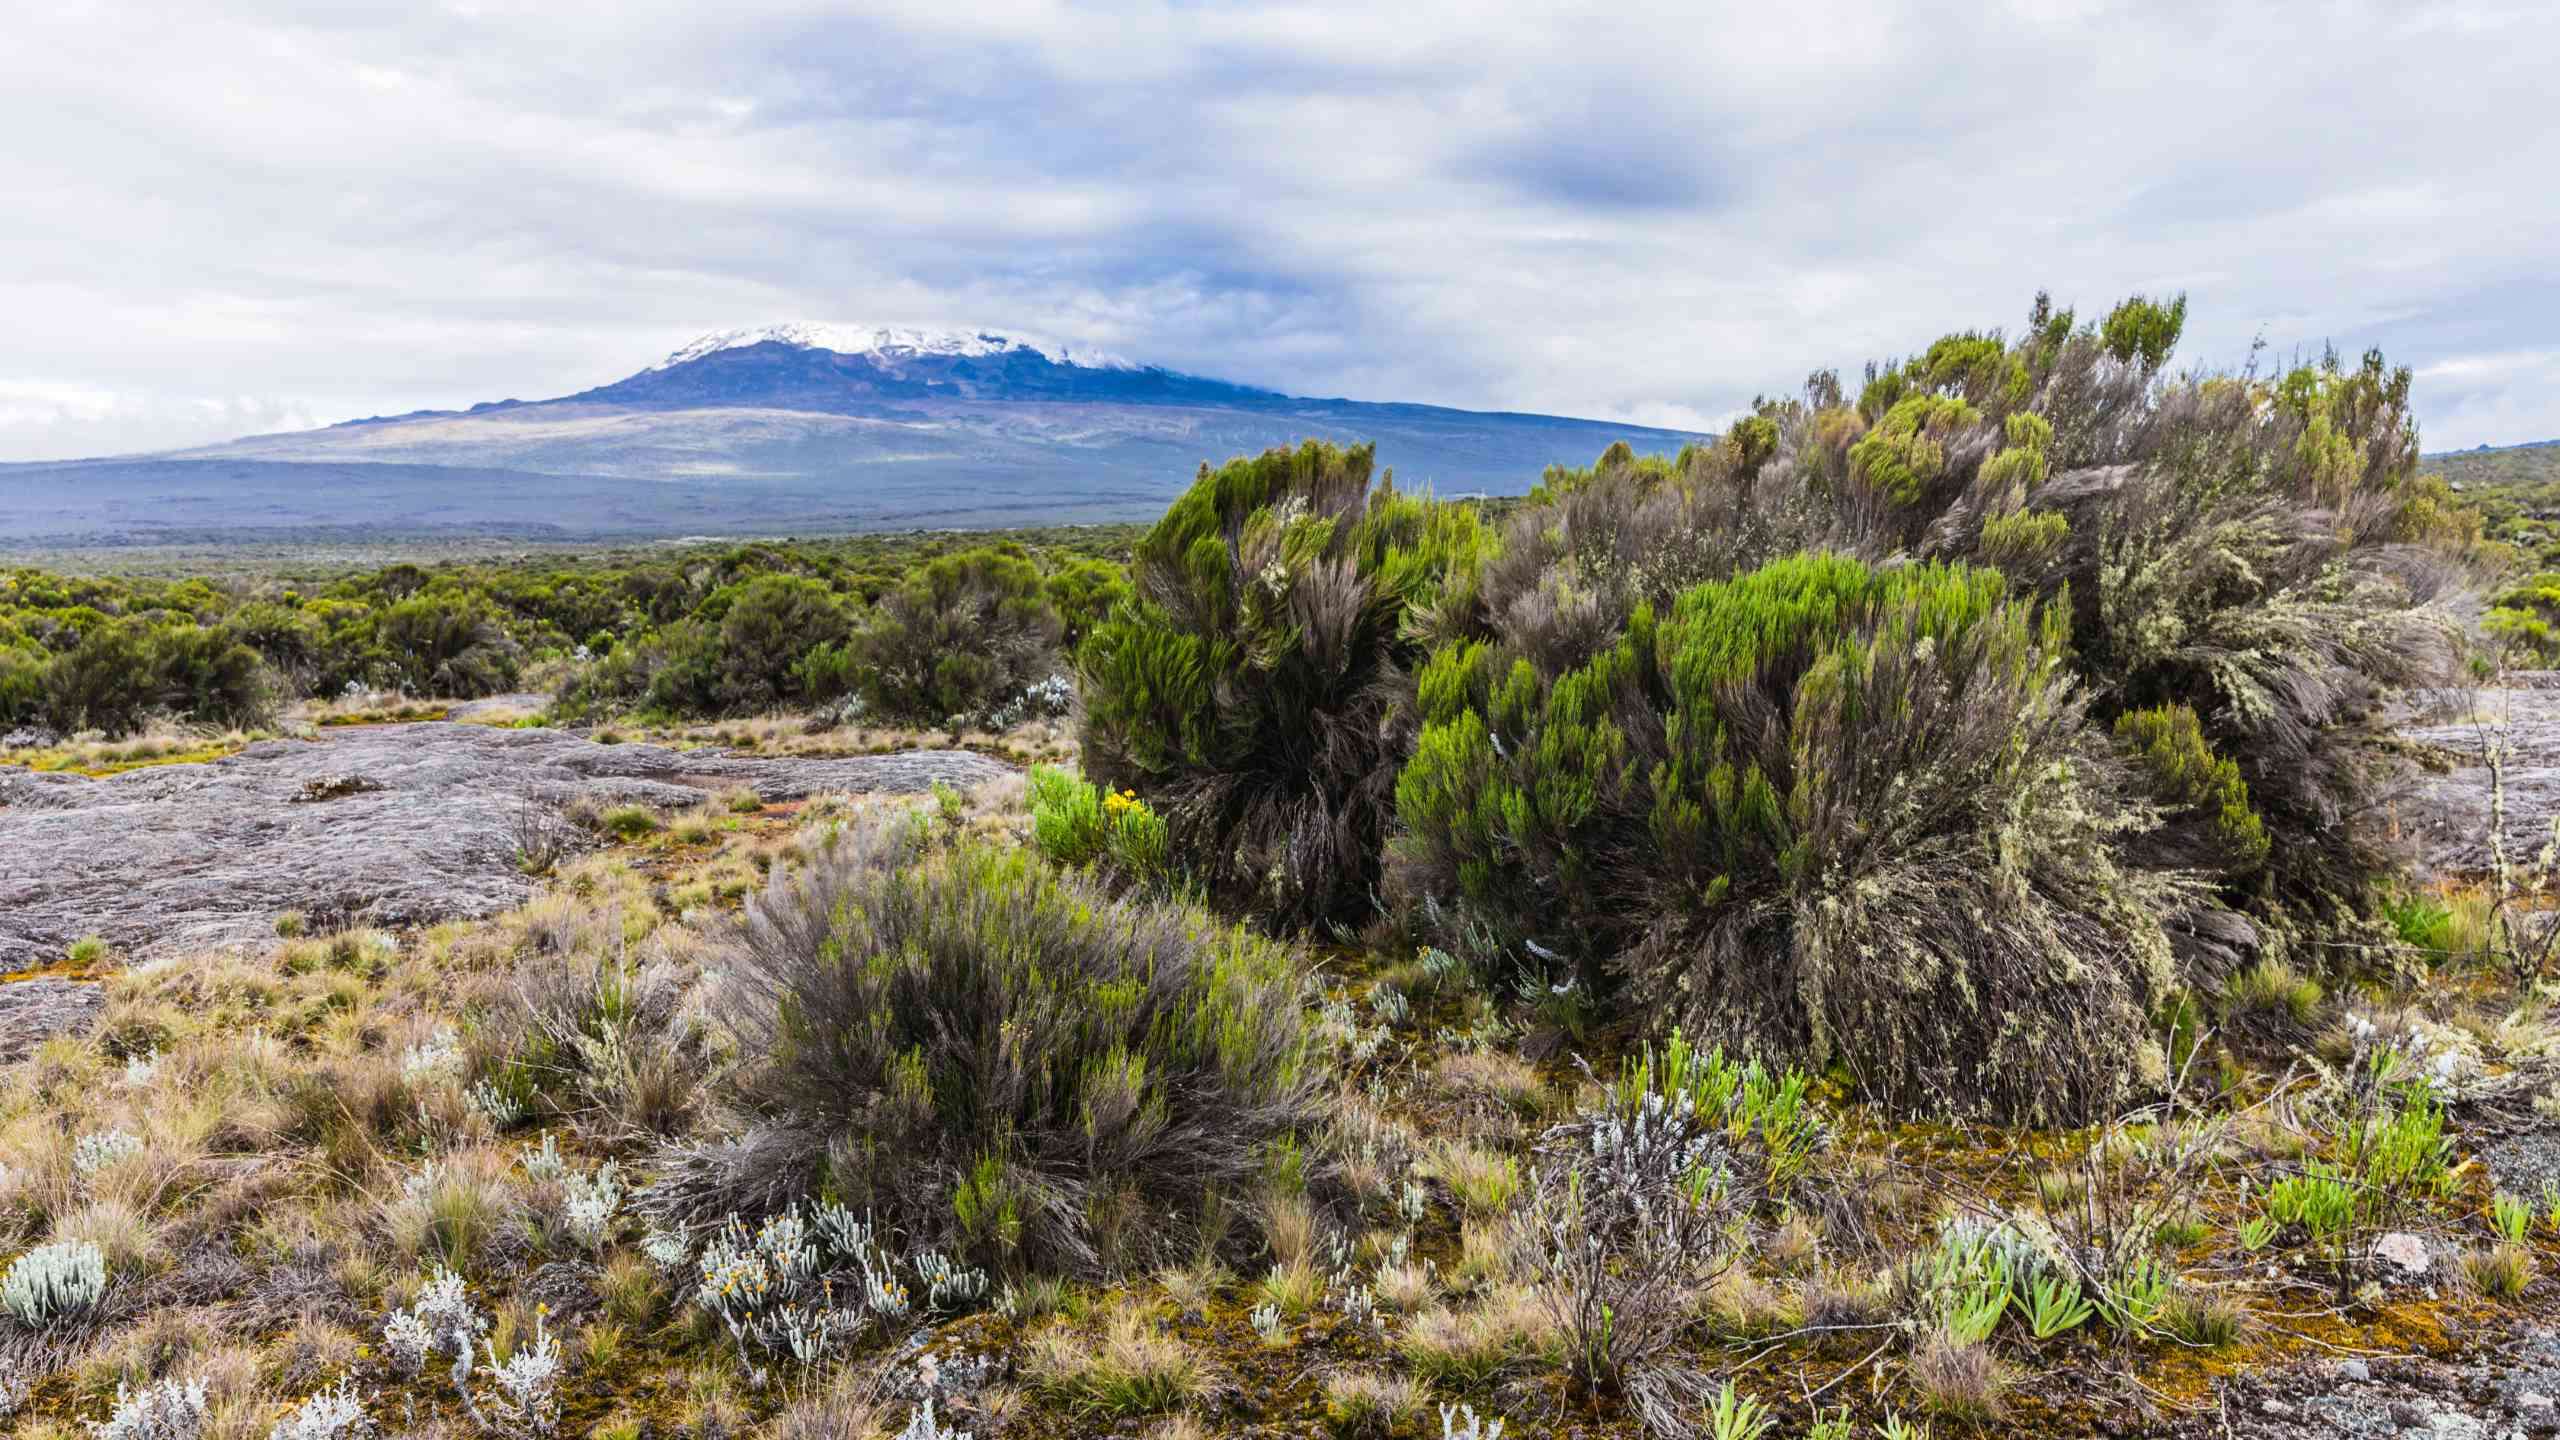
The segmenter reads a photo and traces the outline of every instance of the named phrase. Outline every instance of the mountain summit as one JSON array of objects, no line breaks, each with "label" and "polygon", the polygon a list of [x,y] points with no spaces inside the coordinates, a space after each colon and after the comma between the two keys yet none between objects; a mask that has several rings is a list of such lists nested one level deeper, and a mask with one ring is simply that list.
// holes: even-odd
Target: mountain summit
[{"label": "mountain summit", "polygon": [[890,364],[909,357],[982,358],[1014,352],[1030,352],[1054,363],[1100,368],[1131,369],[1127,362],[1095,350],[1052,345],[1035,340],[984,331],[931,330],[909,327],[877,327],[817,322],[794,322],[751,329],[712,332],[677,350],[649,370],[668,369],[727,350],[751,348],[764,343],[850,355],[870,355]]},{"label": "mountain summit", "polygon": [[620,380],[567,396],[373,418],[155,456],[0,467],[0,541],[95,544],[462,534],[574,539],[1152,519],[1204,464],[1310,438],[1373,443],[1403,485],[1452,493],[1521,493],[1552,463],[1587,463],[1615,440],[1666,452],[1700,436],[1617,423],[1417,405],[1303,398],[992,330],[949,331],[804,322],[710,333]]}]

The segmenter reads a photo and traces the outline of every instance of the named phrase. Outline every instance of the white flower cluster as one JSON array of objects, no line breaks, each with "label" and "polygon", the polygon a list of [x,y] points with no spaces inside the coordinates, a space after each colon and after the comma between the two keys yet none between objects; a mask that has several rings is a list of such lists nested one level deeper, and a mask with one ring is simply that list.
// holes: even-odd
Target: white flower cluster
[{"label": "white flower cluster", "polygon": [[558,1150],[555,1136],[547,1133],[542,1136],[539,1147],[524,1153],[520,1162],[529,1177],[538,1182],[558,1182],[566,1179],[572,1168]]},{"label": "white flower cluster", "polygon": [[1049,719],[1066,715],[1073,708],[1075,693],[1073,682],[1064,674],[1053,674],[1028,686],[1018,695],[991,709],[985,718],[988,728],[1001,731],[1029,719]]},{"label": "white flower cluster", "polygon": [[[822,1202],[805,1221],[797,1206],[765,1221],[752,1233],[733,1215],[703,1248],[697,1261],[696,1303],[719,1319],[742,1350],[788,1353],[810,1364],[872,1322],[895,1323],[911,1314],[915,1300],[893,1256],[879,1243],[874,1227],[842,1206]],[[933,1309],[958,1309],[986,1295],[989,1280],[983,1271],[961,1267],[937,1252],[924,1251],[907,1262]],[[852,1304],[838,1304],[836,1278],[840,1275]],[[670,1253],[681,1246],[670,1238]]]},{"label": "white flower cluster", "polygon": [[85,1311],[97,1302],[106,1288],[107,1266],[102,1250],[90,1241],[66,1241],[39,1247],[20,1255],[0,1281],[0,1306],[27,1328],[42,1328]]},{"label": "white flower cluster", "polygon": [[403,1081],[414,1087],[458,1080],[465,1061],[458,1034],[451,1025],[441,1025],[425,1041],[404,1050],[400,1064]]},{"label": "white flower cluster", "polygon": [[473,1083],[466,1095],[467,1104],[488,1121],[493,1130],[503,1132],[510,1129],[522,1120],[525,1112],[523,1103],[487,1079]]},{"label": "white flower cluster", "polygon": [[124,1083],[129,1087],[139,1088],[151,1082],[156,1076],[161,1059],[161,1053],[155,1049],[127,1058],[123,1074]]},{"label": "white flower cluster", "polygon": [[395,1310],[385,1319],[384,1334],[386,1349],[396,1370],[412,1379],[421,1373],[428,1358],[436,1353],[453,1352],[457,1379],[468,1371],[473,1344],[486,1326],[468,1299],[461,1276],[439,1265],[422,1288],[416,1302],[408,1310]]},{"label": "white flower cluster", "polygon": [[544,1134],[539,1148],[526,1153],[521,1161],[528,1176],[538,1182],[561,1186],[564,1224],[574,1242],[591,1251],[600,1250],[609,1239],[625,1193],[618,1164],[608,1161],[591,1173],[581,1173],[559,1152],[555,1136]]},{"label": "white flower cluster", "polygon": [[614,1220],[624,1193],[617,1164],[608,1161],[590,1176],[570,1175],[565,1180],[564,1222],[573,1239],[591,1252],[601,1250],[611,1235]]},{"label": "white flower cluster", "polygon": [[653,1225],[646,1232],[640,1244],[641,1251],[662,1273],[671,1274],[684,1267],[691,1258],[691,1245],[680,1233],[659,1228]]},{"label": "white flower cluster", "polygon": [[84,1178],[96,1175],[99,1171],[137,1157],[143,1152],[144,1144],[140,1137],[119,1127],[85,1133],[74,1144],[71,1160],[74,1170]]},{"label": "white flower cluster", "polygon": [[989,1280],[984,1270],[961,1267],[937,1251],[927,1250],[914,1255],[911,1264],[919,1279],[926,1286],[928,1307],[937,1311],[957,1310],[983,1299],[987,1292]]},{"label": "white flower cluster", "polygon": [[121,1382],[109,1420],[91,1423],[90,1429],[97,1440],[198,1440],[204,1433],[209,1418],[205,1385],[201,1380],[179,1381],[168,1378],[138,1391],[129,1391]]},{"label": "white flower cluster", "polygon": [[361,1397],[354,1391],[351,1382],[342,1380],[337,1387],[310,1395],[292,1413],[274,1423],[267,1440],[366,1440],[378,1432],[365,1413]]},{"label": "white flower cluster", "polygon": [[[520,1346],[501,1363],[494,1342],[486,1342],[487,1354],[478,1373],[489,1381],[496,1394],[488,1399],[488,1407],[497,1430],[520,1435],[548,1436],[555,1432],[559,1416],[558,1384],[562,1371],[561,1351],[555,1339],[548,1333],[546,1316],[537,1311],[534,1343]],[[473,1404],[466,1393],[465,1406]]]},{"label": "white flower cluster", "polygon": [[1368,1287],[1352,1283],[1341,1290],[1337,1303],[1346,1321],[1353,1326],[1366,1326],[1374,1321],[1376,1312],[1374,1291]]}]

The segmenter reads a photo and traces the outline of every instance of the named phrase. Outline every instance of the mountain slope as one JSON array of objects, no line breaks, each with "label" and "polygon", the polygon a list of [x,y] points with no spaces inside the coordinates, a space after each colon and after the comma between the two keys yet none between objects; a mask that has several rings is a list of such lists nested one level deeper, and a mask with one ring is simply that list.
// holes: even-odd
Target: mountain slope
[{"label": "mountain slope", "polygon": [[1524,491],[1550,462],[1586,463],[1615,440],[1667,451],[1697,437],[1688,433],[1558,417],[1297,397],[998,335],[797,325],[711,335],[620,381],[557,399],[365,419],[312,431],[254,437],[165,455],[0,468],[0,539],[20,543],[201,543],[234,532],[275,539],[297,529],[589,538],[1150,519],[1202,464],[1308,438],[1372,442],[1403,484],[1451,493]]}]

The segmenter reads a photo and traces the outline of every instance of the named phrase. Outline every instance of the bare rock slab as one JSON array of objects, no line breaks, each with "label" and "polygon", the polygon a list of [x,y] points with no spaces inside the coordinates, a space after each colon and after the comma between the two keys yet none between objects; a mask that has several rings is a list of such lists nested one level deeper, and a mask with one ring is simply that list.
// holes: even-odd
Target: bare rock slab
[{"label": "bare rock slab", "polygon": [[524,902],[533,884],[515,869],[515,824],[527,804],[561,808],[580,798],[681,807],[727,786],[750,785],[769,802],[827,793],[921,793],[938,781],[965,789],[1011,772],[1003,763],[965,751],[924,751],[839,759],[771,758],[633,744],[605,746],[564,732],[437,722],[339,730],[318,741],[269,740],[212,763],[150,767],[106,778],[0,771],[0,973],[57,962],[73,939],[97,933],[129,956],[144,959],[270,936],[276,914],[298,908],[318,922],[402,926],[493,914]]},{"label": "bare rock slab", "polygon": [[2509,688],[2478,691],[2465,717],[2404,728],[2403,737],[2436,750],[2451,762],[2445,771],[2420,777],[2413,794],[2398,807],[2400,823],[2414,843],[2423,872],[2448,875],[2485,873],[2493,864],[2489,843],[2493,784],[2486,751],[2490,719],[2504,724],[2507,749],[2503,826],[2510,860],[2530,863],[2552,838],[2552,821],[2560,812],[2560,690],[2559,677],[2541,673],[2511,677]]}]

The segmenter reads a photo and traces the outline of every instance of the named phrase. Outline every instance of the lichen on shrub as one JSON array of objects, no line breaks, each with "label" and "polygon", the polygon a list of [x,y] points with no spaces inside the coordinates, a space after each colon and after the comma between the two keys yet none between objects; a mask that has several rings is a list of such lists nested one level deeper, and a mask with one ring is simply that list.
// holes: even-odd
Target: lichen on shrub
[{"label": "lichen on shrub", "polygon": [[749,1060],[729,1079],[729,1097],[761,1130],[760,1154],[795,1156],[809,1187],[921,1244],[960,1251],[992,1269],[1092,1272],[1184,1252],[1205,1206],[1223,1206],[1260,1172],[1267,1143],[1311,1125],[1325,1078],[1294,951],[1185,906],[1113,896],[1094,878],[1050,865],[1029,851],[966,843],[938,851],[924,827],[894,821],[815,833],[752,904],[737,937],[726,1016]]},{"label": "lichen on shrub", "polygon": [[1084,705],[1083,764],[1100,785],[1132,791],[1166,817],[1175,849],[1215,896],[1280,928],[1357,920],[1370,908],[1395,774],[1410,738],[1408,670],[1423,652],[1408,620],[1440,600],[1444,579],[1485,542],[1473,511],[1398,494],[1390,480],[1371,485],[1372,450],[1312,442],[1203,471],[1136,547],[1129,571],[1134,598],[1095,628],[1079,653]]}]

